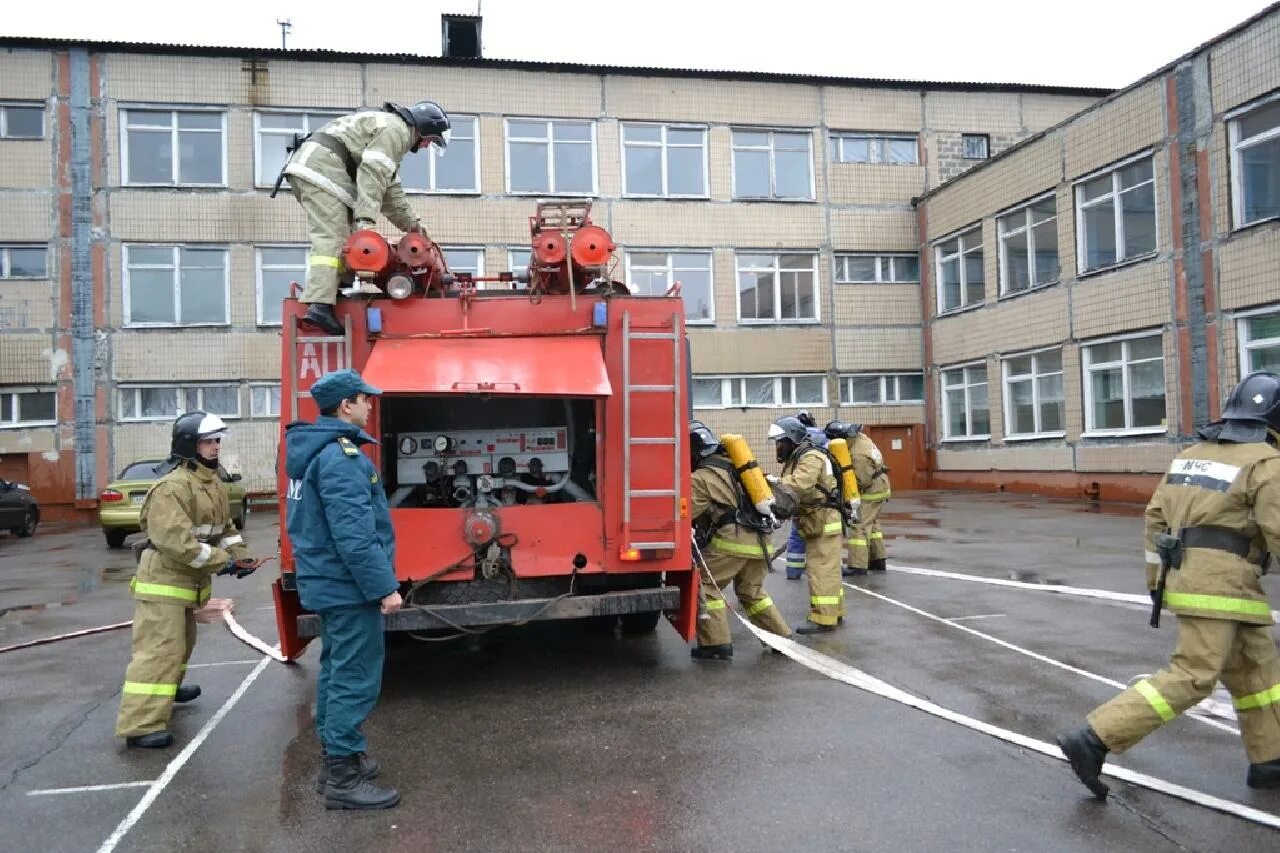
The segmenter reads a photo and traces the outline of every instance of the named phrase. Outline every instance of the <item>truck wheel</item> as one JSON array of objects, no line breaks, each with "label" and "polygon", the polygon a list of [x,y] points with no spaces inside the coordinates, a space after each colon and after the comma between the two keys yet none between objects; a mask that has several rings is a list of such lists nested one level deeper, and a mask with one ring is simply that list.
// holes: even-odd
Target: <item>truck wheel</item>
[{"label": "truck wheel", "polygon": [[122,548],[128,535],[127,531],[107,529],[103,531],[109,548],[116,549]]},{"label": "truck wheel", "polygon": [[651,633],[655,631],[662,616],[661,611],[652,611],[624,615],[620,616],[622,633],[627,636],[637,636]]}]

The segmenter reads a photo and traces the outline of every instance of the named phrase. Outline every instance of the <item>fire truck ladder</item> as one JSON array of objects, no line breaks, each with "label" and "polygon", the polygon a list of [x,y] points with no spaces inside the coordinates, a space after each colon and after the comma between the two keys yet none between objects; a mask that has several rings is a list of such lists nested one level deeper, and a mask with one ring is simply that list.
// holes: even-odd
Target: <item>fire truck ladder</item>
[{"label": "fire truck ladder", "polygon": [[[679,377],[683,375],[681,342],[677,333],[680,317],[673,313],[669,331],[655,331],[656,327],[632,329],[630,312],[623,312],[621,321],[622,335],[623,428],[624,445],[623,466],[623,534],[627,549],[675,549],[675,541],[631,541],[632,499],[669,497],[672,501],[673,539],[680,529],[681,511],[679,485],[681,481],[683,453],[683,437],[686,427],[682,416],[685,410],[680,399]],[[673,476],[671,489],[637,489],[633,486],[631,449],[638,445],[667,445],[673,448]],[[671,341],[673,360],[672,384],[651,385],[631,384],[631,365],[634,343],[644,341]],[[672,437],[634,437],[632,422],[633,396],[637,394],[658,394],[671,396],[674,416]]]},{"label": "fire truck ladder", "polygon": [[314,344],[326,349],[329,344],[341,344],[343,364],[332,369],[352,366],[352,336],[351,319],[349,315],[344,315],[342,319],[345,332],[342,336],[298,334],[299,328],[297,322],[291,319],[286,320],[286,333],[292,340],[292,344],[289,348],[289,362],[291,395],[289,417],[295,420],[298,416],[298,403],[304,394],[309,394],[309,388],[303,390],[299,381],[299,346]]}]

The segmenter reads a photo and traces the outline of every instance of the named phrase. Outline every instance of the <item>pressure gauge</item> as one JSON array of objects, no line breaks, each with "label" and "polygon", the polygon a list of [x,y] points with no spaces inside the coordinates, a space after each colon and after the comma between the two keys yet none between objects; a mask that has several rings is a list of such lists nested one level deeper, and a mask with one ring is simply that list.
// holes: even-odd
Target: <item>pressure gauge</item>
[{"label": "pressure gauge", "polygon": [[414,454],[417,450],[417,442],[414,438],[406,436],[406,437],[402,439],[399,445],[399,453],[406,456]]},{"label": "pressure gauge", "polygon": [[436,453],[441,454],[445,453],[452,448],[453,442],[448,436],[442,435],[438,435],[434,440],[433,446]]}]

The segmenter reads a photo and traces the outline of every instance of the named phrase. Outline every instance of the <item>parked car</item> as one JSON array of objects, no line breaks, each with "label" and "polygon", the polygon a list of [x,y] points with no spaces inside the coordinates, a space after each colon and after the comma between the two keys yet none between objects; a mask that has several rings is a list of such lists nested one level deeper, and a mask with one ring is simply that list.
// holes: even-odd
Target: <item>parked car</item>
[{"label": "parked car", "polygon": [[0,479],[0,530],[8,529],[18,537],[31,537],[36,530],[40,517],[38,503],[26,484]]},{"label": "parked car", "polygon": [[[99,520],[108,545],[112,548],[121,548],[129,535],[140,531],[140,515],[147,493],[170,469],[167,460],[141,460],[127,465],[115,479],[99,495]],[[241,474],[230,474],[219,465],[218,474],[227,490],[233,522],[238,529],[243,529],[247,520],[248,508],[244,488],[240,485]]]}]

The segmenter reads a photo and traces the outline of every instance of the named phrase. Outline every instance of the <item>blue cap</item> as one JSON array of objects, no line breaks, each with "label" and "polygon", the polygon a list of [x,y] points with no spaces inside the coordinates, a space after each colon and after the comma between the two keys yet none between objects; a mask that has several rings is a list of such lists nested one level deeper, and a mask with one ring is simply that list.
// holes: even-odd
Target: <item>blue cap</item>
[{"label": "blue cap", "polygon": [[315,382],[310,389],[311,395],[320,409],[329,408],[360,393],[368,395],[380,395],[382,391],[366,383],[354,369],[344,369],[327,373]]}]

